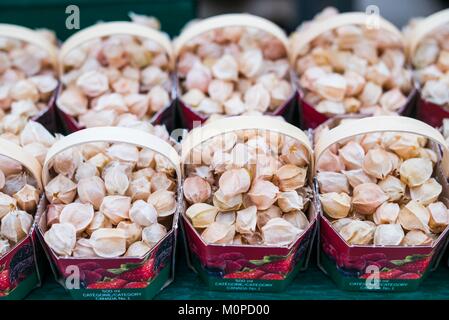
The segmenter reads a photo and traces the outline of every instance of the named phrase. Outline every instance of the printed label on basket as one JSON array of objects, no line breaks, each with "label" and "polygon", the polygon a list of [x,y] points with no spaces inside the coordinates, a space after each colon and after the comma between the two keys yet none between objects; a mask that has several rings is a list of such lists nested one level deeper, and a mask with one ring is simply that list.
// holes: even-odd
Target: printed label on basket
[{"label": "printed label on basket", "polygon": [[15,247],[6,255],[0,259],[0,300],[5,299],[21,299],[27,295],[30,291],[38,285],[39,281],[36,269],[36,264],[31,237],[29,235],[23,242]]},{"label": "printed label on basket", "polygon": [[380,259],[376,261],[368,261],[363,257],[357,257],[336,258],[329,254],[328,249],[322,249],[320,255],[321,262],[323,267],[326,271],[336,282],[338,287],[345,290],[364,291],[411,291],[416,289],[427,274],[432,259],[432,255],[422,255],[408,256],[401,260],[392,260]]},{"label": "printed label on basket", "polygon": [[224,281],[217,281],[212,283],[213,286],[218,287],[222,287],[226,290],[233,291],[263,291],[268,288],[272,290],[275,285],[274,283],[254,280],[236,279],[230,282]]},{"label": "printed label on basket", "polygon": [[80,263],[76,265],[57,265],[60,271],[65,270],[65,274],[63,279],[65,287],[74,299],[93,300],[126,300],[151,299],[157,294],[170,278],[171,268],[172,264],[174,235],[172,234],[163,241],[157,246],[153,248],[151,254],[143,261],[133,262],[128,260],[126,263],[118,259],[100,260],[91,259]]},{"label": "printed label on basket", "polygon": [[[284,290],[303,266],[306,260],[306,249],[309,241],[305,241],[304,243],[290,253],[287,257],[271,256],[266,256],[260,260],[249,260],[248,263],[252,266],[241,267],[236,270],[229,270],[233,267],[237,268],[239,263],[229,260],[224,260],[222,264],[227,266],[223,268],[219,266],[204,265],[194,253],[193,256],[193,264],[200,276],[210,289],[221,291],[272,292],[276,292]],[[240,263],[244,258],[240,257]]]},{"label": "printed label on basket", "polygon": [[145,288],[141,287],[116,289],[91,289],[69,290],[72,298],[86,300],[131,300],[152,299],[161,289],[169,278],[171,266],[170,264],[163,268],[158,275],[150,282],[146,286]]}]

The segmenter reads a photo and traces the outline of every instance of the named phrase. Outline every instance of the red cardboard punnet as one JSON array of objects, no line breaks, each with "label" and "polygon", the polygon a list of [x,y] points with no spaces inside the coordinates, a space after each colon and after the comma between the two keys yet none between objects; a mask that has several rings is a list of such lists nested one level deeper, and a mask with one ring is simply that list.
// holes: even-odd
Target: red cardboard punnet
[{"label": "red cardboard punnet", "polygon": [[[283,43],[288,54],[288,40],[284,32],[277,26],[271,22],[263,18],[247,14],[225,14],[202,20],[186,27],[184,31],[180,34],[179,38],[174,40],[174,49],[177,62],[183,49],[189,41],[207,32],[226,27],[246,27],[258,29],[266,32],[274,36]],[[183,126],[191,130],[196,124],[205,122],[210,116],[197,111],[182,100],[183,91],[180,85],[179,76],[176,82],[177,88],[177,97],[179,109],[182,119]],[[296,125],[297,123],[296,93],[293,89],[290,97],[283,102],[276,110],[265,113],[268,115],[277,116],[281,116],[289,122]],[[289,72],[289,80],[294,90],[294,76],[291,70]]]},{"label": "red cardboard punnet", "polygon": [[[446,228],[432,245],[422,246],[393,246],[349,245],[334,228],[323,212],[321,205],[317,200],[319,216],[319,230],[318,263],[323,272],[333,279],[338,287],[344,290],[363,291],[411,291],[416,290],[429,273],[437,267],[448,243],[449,228]],[[447,179],[449,169],[448,162],[448,149],[440,133],[421,121],[405,117],[383,116],[361,119],[339,126],[340,121],[336,119],[328,121],[326,124],[331,130],[323,134],[316,143],[315,150],[315,164],[324,151],[339,141],[362,134],[377,132],[403,132],[421,135],[429,139],[428,146],[441,156],[436,166],[435,177],[443,188],[440,200],[449,207],[449,187]],[[317,197],[319,193],[318,183],[315,181],[315,192]]]},{"label": "red cardboard punnet", "polygon": [[[366,14],[361,12],[349,12],[333,15],[322,20],[310,21],[307,25],[290,36],[290,63],[293,68],[298,65],[301,66],[301,62],[298,62],[298,57],[304,55],[305,49],[308,50],[312,45],[319,49],[318,45],[314,45],[314,40],[318,37],[338,28],[342,28],[355,25],[360,26],[366,25]],[[299,115],[299,120],[303,129],[313,129],[330,118],[334,118],[327,115],[316,110],[315,106],[306,100],[304,90],[299,84],[299,78],[296,74],[296,81],[298,93]],[[393,24],[379,16],[377,21],[378,25],[377,27],[394,37],[398,39],[398,43],[405,49],[405,45],[402,34]],[[415,98],[416,94],[415,90],[410,90],[404,105],[397,110],[398,115],[411,116],[414,108]],[[352,114],[346,114],[341,116],[336,116],[335,118],[340,118],[354,115]],[[371,116],[369,115],[355,114],[358,116]],[[316,63],[320,66],[320,61]]]},{"label": "red cardboard punnet", "polygon": [[[309,225],[293,242],[288,245],[279,246],[220,244],[214,244],[206,243],[194,227],[184,211],[181,218],[189,265],[196,271],[211,290],[228,291],[247,291],[276,292],[285,290],[298,273],[298,272],[307,268],[311,248],[316,228],[316,207],[313,198],[307,210]],[[258,130],[280,134],[295,139],[306,147],[309,157],[309,173],[313,172],[313,157],[308,137],[299,129],[287,123],[268,116],[240,116],[220,119],[201,127],[196,128],[189,133],[183,142],[182,161],[182,168],[185,177],[185,172],[191,158],[191,151],[200,147],[200,145],[219,135],[244,130]],[[309,175],[308,180],[311,187],[312,179]]]},{"label": "red cardboard punnet", "polygon": [[131,257],[123,256],[115,258],[103,258],[99,257],[83,258],[59,256],[48,246],[44,239],[44,235],[47,230],[47,219],[45,210],[38,216],[37,229],[40,240],[50,262],[55,278],[70,294],[74,299],[99,300],[114,300],[151,299],[172,282],[174,277],[175,253],[177,237],[178,217],[182,202],[181,183],[181,174],[179,164],[179,155],[169,144],[157,137],[139,130],[120,127],[101,127],[82,130],[71,134],[58,141],[48,152],[42,173],[44,186],[51,180],[49,169],[56,155],[70,148],[85,144],[97,142],[126,143],[151,150],[165,157],[175,168],[177,185],[176,193],[177,207],[174,214],[165,218],[159,222],[165,226],[168,231],[166,235],[142,257]]},{"label": "red cardboard punnet", "polygon": [[[6,24],[0,24],[0,36],[3,37],[25,42],[45,51],[48,55],[50,61],[56,77],[58,68],[57,53],[58,49],[44,37],[42,35],[35,31],[22,26]],[[57,88],[50,97],[47,103],[47,108],[41,111],[30,120],[32,120],[41,123],[49,132],[54,133],[59,131],[55,105]]]},{"label": "red cardboard punnet", "polygon": [[[65,57],[73,50],[93,40],[114,35],[124,35],[137,37],[153,41],[161,47],[166,53],[170,70],[171,89],[169,93],[170,101],[169,105],[153,114],[149,120],[152,125],[165,125],[169,131],[173,130],[175,125],[175,102],[176,98],[175,87],[173,83],[175,77],[173,71],[174,61],[171,43],[168,37],[161,32],[132,22],[108,22],[95,25],[82,30],[76,33],[64,42],[60,50],[59,59],[59,73],[62,78],[65,73],[63,62]],[[56,106],[57,113],[62,123],[62,130],[66,133],[71,133],[85,128],[72,116],[66,113]],[[63,84],[58,92],[60,95],[64,87]]]},{"label": "red cardboard punnet", "polygon": [[[443,31],[438,28],[443,27],[449,23],[449,10],[446,9],[435,13],[423,19],[411,30],[409,42],[409,60],[413,61],[416,52],[420,44],[425,40]],[[446,106],[439,105],[427,100],[422,97],[421,92],[423,84],[421,84],[417,79],[415,85],[419,93],[419,96],[417,104],[417,118],[436,128],[442,127],[442,119],[449,117],[449,112]],[[444,70],[442,70],[442,74],[444,74]]]},{"label": "red cardboard punnet", "polygon": [[[43,197],[37,207],[31,227],[26,236],[12,247],[10,251],[0,257],[0,274],[2,280],[0,286],[0,300],[5,299],[12,299],[10,300],[22,299],[32,290],[41,284],[41,271],[42,262],[39,249],[36,240],[36,233],[35,222],[40,213],[44,210]],[[35,180],[37,185],[35,186],[41,194],[43,190],[41,179],[41,166],[35,158],[31,157],[20,147],[11,142],[0,139],[0,155],[5,158],[9,158],[18,162],[22,165],[23,170],[26,170]]]}]

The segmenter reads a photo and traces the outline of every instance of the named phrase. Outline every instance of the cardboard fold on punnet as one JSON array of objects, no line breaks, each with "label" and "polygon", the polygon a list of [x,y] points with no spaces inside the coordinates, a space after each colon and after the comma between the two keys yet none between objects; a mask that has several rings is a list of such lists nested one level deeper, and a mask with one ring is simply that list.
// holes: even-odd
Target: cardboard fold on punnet
[{"label": "cardboard fold on punnet", "polygon": [[[431,272],[435,270],[439,264],[449,241],[449,228],[446,228],[432,245],[420,246],[393,246],[349,245],[334,228],[324,213],[319,200],[317,200],[318,222],[318,237],[317,253],[318,265],[321,270],[332,279],[340,289],[352,291],[412,291],[417,290],[419,286]],[[407,132],[421,135],[424,131],[419,129],[415,131],[414,125],[419,121],[410,118],[400,117],[374,117],[369,119],[374,127],[378,123],[378,131],[389,132]],[[442,148],[447,149],[445,145],[438,145],[445,140],[440,135],[437,143],[428,135],[428,147],[435,151],[440,158],[435,167],[435,179],[442,185],[443,190],[439,198],[445,205],[449,207],[449,186],[447,178],[447,172],[443,166],[443,162],[447,164],[447,159],[443,160]],[[388,118],[397,120],[397,130],[385,130],[383,122]],[[332,129],[340,123],[341,119],[333,119],[324,123]],[[315,178],[314,188],[315,198],[318,198],[319,190],[318,183]],[[359,134],[375,132],[366,127],[365,131],[361,130]],[[432,130],[428,126],[425,130]],[[433,132],[435,138],[438,133]],[[354,135],[348,134],[347,138]],[[367,127],[367,122],[363,125]]]},{"label": "cardboard fold on punnet", "polygon": [[[244,245],[230,245],[210,244],[206,243],[195,229],[186,214],[187,204],[184,204],[181,216],[181,228],[184,239],[187,262],[191,269],[198,273],[210,290],[225,291],[274,292],[284,291],[299,272],[307,269],[313,242],[316,233],[317,217],[316,200],[312,198],[306,213],[309,223],[307,229],[288,245],[282,246]],[[243,116],[221,119],[202,127],[194,129],[183,141],[182,164],[181,164],[183,172],[191,150],[210,139],[225,133],[249,129],[255,129],[275,132],[294,138],[307,145],[307,149],[311,154],[308,178],[307,181],[312,182],[310,175],[313,171],[313,158],[307,135],[298,129],[286,123],[268,116]],[[261,279],[263,275],[269,275],[273,278]],[[297,136],[300,131],[302,136]]]},{"label": "cardboard fold on punnet", "polygon": [[[310,45],[313,40],[319,36],[336,28],[353,25],[362,25],[366,24],[366,14],[359,12],[348,12],[336,15],[322,21],[311,21],[309,26],[303,31],[298,31],[298,37],[293,41],[298,41],[298,43],[292,43],[293,39],[291,39],[290,62],[291,66],[295,67],[296,60],[304,48]],[[305,98],[305,94],[299,83],[299,76],[295,73],[294,81],[296,86],[299,111],[299,119],[302,129],[313,129],[330,119],[356,116],[367,117],[371,115],[353,114],[348,114],[330,117],[316,110],[315,106],[308,102]],[[402,107],[397,110],[397,113],[404,116],[412,116],[414,109],[417,92],[413,88],[407,96],[406,101]],[[401,32],[391,23],[380,16],[378,22],[380,28],[400,38],[406,49]]]},{"label": "cardboard fold on punnet", "polygon": [[[85,258],[66,257],[57,255],[45,242],[44,235],[47,230],[47,219],[45,209],[39,215],[37,223],[37,234],[49,261],[55,278],[70,294],[74,299],[93,300],[130,300],[151,299],[174,281],[175,256],[178,228],[179,213],[182,207],[181,174],[179,167],[179,157],[176,151],[157,137],[134,129],[115,127],[103,127],[87,129],[71,134],[49,151],[43,170],[44,184],[49,180],[48,165],[53,157],[60,152],[69,148],[86,143],[97,142],[119,142],[132,144],[150,149],[167,157],[176,169],[177,177],[177,207],[175,213],[159,222],[167,228],[168,232],[151,250],[141,257],[131,257],[103,258],[99,257]],[[109,282],[104,285],[98,284],[102,282]]]},{"label": "cardboard fold on punnet", "polygon": [[[11,300],[23,299],[32,290],[41,285],[41,275],[42,273],[39,252],[37,247],[36,230],[36,222],[39,215],[44,209],[43,195],[42,195],[33,218],[33,222],[27,235],[20,241],[14,245],[9,252],[0,257],[0,270],[2,277],[7,283],[3,282],[0,291],[0,300],[4,299]],[[24,152],[22,148],[8,141],[0,139],[0,155],[18,161],[36,180],[37,188],[42,194],[41,167],[38,161]]]},{"label": "cardboard fold on punnet", "polygon": [[[269,21],[260,17],[247,14],[224,14],[205,19],[185,28],[178,38],[174,40],[174,47],[176,62],[179,55],[188,41],[202,34],[215,29],[226,27],[238,26],[256,28],[266,32],[274,36],[284,44],[288,55],[288,40],[284,32],[280,28]],[[292,94],[275,110],[271,112],[267,112],[266,115],[277,116],[282,116],[288,122],[299,126],[297,111],[297,93],[295,89],[294,72],[289,69],[289,81],[292,87]],[[177,94],[178,108],[182,118],[182,125],[190,130],[196,124],[205,122],[210,115],[202,114],[187,104],[183,102],[182,97],[183,93],[178,76],[175,82]]]},{"label": "cardboard fold on punnet", "polygon": [[[174,64],[174,58],[171,43],[168,38],[163,35],[162,32],[131,22],[106,22],[86,28],[76,33],[66,40],[62,45],[58,59],[59,61],[59,72],[60,76],[64,75],[63,59],[73,49],[95,39],[115,35],[126,35],[145,38],[152,40],[159,44],[165,51],[169,57],[171,89],[169,93],[170,101],[169,105],[153,114],[149,121],[152,125],[165,125],[169,131],[175,129],[175,124],[176,93],[174,82],[176,76],[173,70]],[[67,134],[81,130],[85,128],[72,116],[63,111],[55,105],[55,109],[58,117],[62,125],[62,131]],[[57,93],[58,97],[64,88],[62,84]]]},{"label": "cardboard fold on punnet", "polygon": [[417,98],[418,100],[416,104],[416,115],[417,119],[427,123],[432,126],[436,128],[440,127],[442,124],[442,120],[449,117],[449,112],[444,107],[431,102],[426,100],[422,98],[421,94],[418,93]]}]

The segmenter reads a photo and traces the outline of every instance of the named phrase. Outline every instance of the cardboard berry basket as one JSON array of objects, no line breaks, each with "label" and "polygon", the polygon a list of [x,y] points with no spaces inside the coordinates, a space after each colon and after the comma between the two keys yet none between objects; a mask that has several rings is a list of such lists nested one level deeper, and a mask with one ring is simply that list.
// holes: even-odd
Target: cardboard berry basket
[{"label": "cardboard berry basket", "polygon": [[[431,245],[413,246],[400,246],[349,245],[334,228],[324,213],[320,201],[316,201],[319,212],[319,229],[318,264],[321,270],[333,280],[340,289],[352,291],[382,291],[387,292],[412,291],[417,290],[422,281],[438,266],[448,242],[448,228],[446,228]],[[427,147],[432,148],[440,158],[435,166],[435,178],[443,187],[438,201],[442,202],[447,206],[449,202],[449,186],[447,182],[447,178],[449,171],[449,151],[444,139],[439,132],[422,122],[408,117],[380,116],[381,117],[364,118],[340,125],[322,134],[315,146],[315,164],[324,151],[340,141],[363,134],[381,132],[392,132],[416,134],[424,137],[429,140]],[[318,196],[319,190],[319,183],[315,182],[315,191]]]},{"label": "cardboard berry basket", "polygon": [[[57,79],[58,62],[57,57],[58,49],[44,37],[36,31],[21,26],[9,24],[0,24],[0,37],[10,38],[28,43],[40,49],[45,51],[48,55],[54,71],[55,77]],[[47,108],[41,111],[31,119],[40,123],[51,133],[55,133],[59,130],[55,106],[56,96],[58,89],[56,88],[50,97],[47,103]]]},{"label": "cardboard berry basket", "polygon": [[[37,240],[37,232],[33,218],[33,223],[27,235],[12,247],[10,251],[0,257],[0,300],[5,299],[9,299],[13,300],[22,299],[32,290],[41,285],[42,264],[43,260],[40,254],[40,250]],[[24,152],[22,148],[6,140],[0,139],[0,155],[18,162],[31,174],[36,181],[39,194],[43,191],[41,179],[41,172],[42,168],[38,161]],[[43,209],[43,196],[36,210],[35,216],[36,218]]]},{"label": "cardboard berry basket", "polygon": [[[419,22],[413,32],[411,40],[410,38],[409,53],[410,59],[413,57],[420,43],[433,33],[437,31],[438,28],[443,26],[449,22],[449,10],[446,9],[431,15]],[[418,97],[416,114],[417,118],[436,128],[440,127],[442,124],[442,119],[449,117],[449,111],[442,106],[427,100],[422,97],[420,93],[421,89],[422,89],[418,81],[415,81],[416,90],[419,92]]]},{"label": "cardboard berry basket", "polygon": [[[298,35],[295,39],[295,43],[291,45],[290,60],[291,65],[294,66],[303,49],[309,46],[315,39],[321,35],[340,27],[355,25],[363,26],[369,23],[369,18],[365,13],[357,12],[352,12],[348,13],[343,13],[330,17],[323,21],[312,21],[306,30],[302,31],[298,31]],[[325,114],[317,111],[314,105],[306,101],[304,89],[302,89],[300,85],[296,74],[297,82],[299,111],[301,127],[304,129],[313,129],[330,118]],[[405,104],[398,110],[398,114],[406,116],[410,116],[414,110],[414,105],[416,97],[416,91],[412,90],[408,95]],[[397,37],[402,39],[402,34],[395,26],[386,20],[379,16],[377,22],[379,28]]]},{"label": "cardboard berry basket", "polygon": [[[116,35],[125,35],[155,41],[165,51],[168,57],[170,70],[170,78],[172,81],[172,87],[169,93],[170,99],[170,104],[164,108],[155,113],[150,119],[151,124],[158,125],[165,125],[170,132],[174,128],[175,120],[174,108],[176,96],[173,83],[173,68],[174,62],[172,46],[170,40],[161,32],[142,25],[130,22],[123,22],[107,22],[94,25],[77,32],[67,39],[60,48],[60,52],[58,57],[59,65],[59,73],[61,77],[66,73],[63,63],[64,59],[71,51],[92,41],[106,37]],[[71,133],[85,128],[73,117],[56,106],[57,113],[62,123],[63,129],[66,133]],[[60,95],[64,87],[62,84],[58,94]]]},{"label": "cardboard berry basket", "polygon": [[[256,244],[215,244],[207,243],[195,228],[184,210],[182,217],[182,228],[189,265],[201,278],[207,285],[210,290],[223,291],[272,292],[279,292],[285,290],[299,272],[307,269],[309,257],[316,228],[316,210],[313,198],[306,213],[309,222],[308,227],[288,245],[272,245],[268,246]],[[311,186],[313,167],[312,150],[307,136],[299,129],[285,122],[266,116],[241,116],[221,119],[193,130],[188,134],[183,142],[182,157],[182,168],[185,178],[187,165],[192,164],[192,151],[210,139],[225,134],[249,129],[261,132],[273,133],[292,138],[305,147],[310,158],[308,171],[307,184]]]},{"label": "cardboard berry basket", "polygon": [[155,136],[133,129],[117,127],[99,127],[82,130],[71,134],[58,141],[49,151],[43,168],[43,184],[46,185],[50,179],[49,166],[56,155],[67,149],[89,143],[96,142],[125,143],[140,147],[147,148],[166,158],[175,169],[177,182],[176,197],[176,210],[173,215],[166,217],[162,223],[167,229],[167,234],[156,243],[144,256],[138,257],[121,256],[114,258],[93,257],[89,258],[81,258],[57,255],[44,239],[44,234],[47,230],[47,212],[43,211],[38,220],[38,235],[49,261],[56,280],[67,290],[74,299],[97,300],[124,300],[151,299],[172,282],[174,278],[175,253],[177,236],[178,213],[180,209],[180,194],[181,174],[178,154],[169,144]]},{"label": "cardboard berry basket", "polygon": [[[174,39],[173,43],[175,56],[177,61],[188,42],[205,33],[218,29],[228,27],[240,27],[255,28],[268,33],[274,36],[283,43],[288,55],[288,40],[284,31],[272,22],[260,17],[248,14],[224,14],[205,19],[188,26],[182,31],[178,38]],[[189,129],[193,128],[195,123],[202,123],[207,120],[209,116],[202,114],[187,104],[182,99],[182,89],[178,77],[176,82],[177,88],[176,87],[179,111],[182,118],[183,126]],[[293,88],[291,96],[274,111],[265,113],[268,115],[282,116],[290,123],[296,124],[296,93],[293,84],[293,74],[291,70],[289,72],[289,80]]]}]

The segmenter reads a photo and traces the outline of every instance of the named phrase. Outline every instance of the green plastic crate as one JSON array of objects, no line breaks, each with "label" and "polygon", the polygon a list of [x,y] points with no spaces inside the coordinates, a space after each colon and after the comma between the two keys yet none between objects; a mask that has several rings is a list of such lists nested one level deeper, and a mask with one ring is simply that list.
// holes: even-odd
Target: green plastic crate
[{"label": "green plastic crate", "polygon": [[59,39],[64,40],[78,30],[66,30],[66,20],[69,15],[65,13],[68,5],[77,5],[80,10],[80,27],[81,29],[91,25],[99,21],[125,21],[129,20],[128,13],[132,11],[139,14],[144,14],[157,17],[161,22],[161,29],[172,36],[177,35],[186,22],[196,17],[196,0],[129,0],[125,1],[121,0],[84,0],[80,1],[72,0],[0,0],[0,23],[7,23],[16,24],[34,28],[48,28],[56,31]]}]

